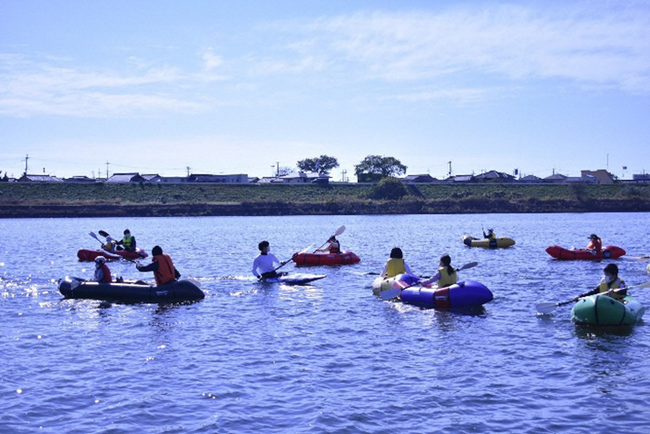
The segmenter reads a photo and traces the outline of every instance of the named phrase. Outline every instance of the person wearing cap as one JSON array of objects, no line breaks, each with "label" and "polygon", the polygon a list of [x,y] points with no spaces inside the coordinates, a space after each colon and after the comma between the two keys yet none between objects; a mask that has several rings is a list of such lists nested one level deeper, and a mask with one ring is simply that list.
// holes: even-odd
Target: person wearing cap
[{"label": "person wearing cap", "polygon": [[111,272],[106,263],[106,258],[102,256],[99,256],[95,258],[96,269],[95,269],[93,281],[101,283],[112,283],[112,278]]},{"label": "person wearing cap", "polygon": [[331,236],[327,241],[328,245],[323,248],[316,250],[319,251],[329,251],[330,254],[341,254],[340,243],[335,236]]},{"label": "person wearing cap", "polygon": [[618,268],[616,264],[608,264],[604,269],[604,274],[599,285],[592,290],[576,297],[572,300],[577,301],[581,298],[597,294],[603,294],[615,299],[620,300],[627,295],[626,284],[618,275]]},{"label": "person wearing cap", "polygon": [[125,229],[124,231],[124,235],[123,239],[116,242],[116,244],[124,247],[124,250],[129,251],[135,251],[136,249],[136,240],[134,236],[132,236],[129,229]]},{"label": "person wearing cap", "polygon": [[595,234],[591,234],[589,237],[590,241],[585,250],[589,250],[595,255],[601,252],[602,248],[602,242],[600,238]]},{"label": "person wearing cap", "polygon": [[494,232],[493,228],[488,228],[487,233],[484,230],[483,232],[484,238],[488,239],[489,240],[496,239],[496,235]]},{"label": "person wearing cap", "polygon": [[160,246],[155,246],[152,250],[152,263],[146,266],[142,266],[140,263],[136,263],[136,268],[141,272],[153,271],[157,287],[177,280],[181,275],[175,267],[171,258],[168,254],[165,254]]}]

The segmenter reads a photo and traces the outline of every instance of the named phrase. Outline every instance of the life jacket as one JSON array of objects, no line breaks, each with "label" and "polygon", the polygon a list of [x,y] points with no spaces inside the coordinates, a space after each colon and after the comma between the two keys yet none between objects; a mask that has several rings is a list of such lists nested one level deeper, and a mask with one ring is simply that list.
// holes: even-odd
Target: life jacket
[{"label": "life jacket", "polygon": [[112,241],[107,240],[107,242],[102,246],[106,251],[111,252],[115,251],[115,243],[111,240]]},{"label": "life jacket", "polygon": [[[626,283],[621,279],[617,277],[615,280],[609,283],[603,280],[599,285],[599,293],[604,293],[612,289],[618,289]],[[615,292],[612,292],[607,295],[617,300],[622,300],[625,296],[624,294],[620,294]]]},{"label": "life jacket", "polygon": [[404,259],[398,258],[392,258],[387,261],[386,268],[387,277],[393,277],[399,274],[405,274],[406,270],[404,264],[405,263]]},{"label": "life jacket", "polygon": [[448,271],[447,267],[440,267],[438,270],[441,276],[437,283],[439,288],[447,287],[453,284],[457,283],[457,273],[455,272],[450,275]]},{"label": "life jacket", "polygon": [[602,248],[602,242],[600,238],[598,238],[594,240],[591,240],[587,247],[588,250],[593,250],[597,253],[601,252]]},{"label": "life jacket", "polygon": [[329,243],[329,253],[332,254],[337,254],[341,253],[340,247],[340,243],[338,241],[334,241]]},{"label": "life jacket", "polygon": [[171,258],[168,254],[163,253],[163,254],[155,256],[151,259],[158,262],[158,270],[154,272],[154,274],[157,286],[160,286],[173,281],[176,280],[175,273],[175,268]]},{"label": "life jacket", "polygon": [[101,267],[96,269],[95,272],[95,277],[97,280],[98,276],[98,271],[101,270],[103,274],[102,279],[97,282],[102,283],[111,283],[112,281],[112,276],[109,268],[106,264],[102,264]]},{"label": "life jacket", "polygon": [[124,245],[125,249],[130,250],[132,245],[133,236],[131,235],[127,236],[124,236],[122,243]]}]

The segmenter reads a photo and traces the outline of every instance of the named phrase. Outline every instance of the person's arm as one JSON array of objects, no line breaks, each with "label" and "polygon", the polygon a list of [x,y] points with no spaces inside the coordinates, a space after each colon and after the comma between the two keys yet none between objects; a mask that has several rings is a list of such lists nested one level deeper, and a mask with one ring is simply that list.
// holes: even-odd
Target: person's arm
[{"label": "person's arm", "polygon": [[175,277],[177,280],[181,277],[181,273],[174,267],[174,271]]},{"label": "person's arm", "polygon": [[436,282],[440,279],[441,275],[440,272],[436,272],[434,275],[427,279],[421,282],[422,285],[431,284]]},{"label": "person's arm", "polygon": [[414,275],[411,270],[407,263],[405,262],[404,261],[404,266],[406,273],[410,275]]},{"label": "person's arm", "polygon": [[260,275],[257,270],[258,270],[259,266],[259,256],[254,259],[254,260],[252,268],[252,272],[255,277],[260,278]]},{"label": "person's arm", "polygon": [[573,301],[577,301],[581,298],[583,298],[588,296],[597,294],[599,291],[599,287],[597,287],[592,290],[575,297],[574,297]]},{"label": "person's arm", "polygon": [[137,269],[142,272],[155,271],[153,272],[158,271],[159,267],[159,265],[158,261],[152,261],[150,264],[145,266],[137,265],[136,266]]},{"label": "person's arm", "polygon": [[132,237],[131,244],[131,248],[134,252],[135,251],[137,246],[136,242],[136,238],[134,237]]}]

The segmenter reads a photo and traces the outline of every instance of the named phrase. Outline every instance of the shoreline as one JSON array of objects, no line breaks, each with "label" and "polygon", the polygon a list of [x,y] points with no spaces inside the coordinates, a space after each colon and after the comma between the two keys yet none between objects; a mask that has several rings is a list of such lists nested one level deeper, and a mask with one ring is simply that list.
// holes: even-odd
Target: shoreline
[{"label": "shoreline", "polygon": [[27,183],[0,183],[0,218],[112,217],[233,216],[332,215],[431,214],[523,213],[646,212],[650,212],[650,184],[630,185],[596,185],[446,184],[407,184],[401,197],[394,200],[377,198],[376,186],[371,184],[349,184],[320,186],[310,185],[240,185],[209,184],[187,185],[133,184],[96,184],[90,185]]}]

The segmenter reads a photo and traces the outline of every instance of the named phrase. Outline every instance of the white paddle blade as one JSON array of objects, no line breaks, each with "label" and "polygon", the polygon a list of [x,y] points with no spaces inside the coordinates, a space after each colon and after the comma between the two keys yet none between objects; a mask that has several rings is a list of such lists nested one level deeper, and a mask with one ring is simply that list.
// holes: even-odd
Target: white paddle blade
[{"label": "white paddle blade", "polygon": [[467,269],[472,268],[478,265],[478,262],[471,262],[467,264],[466,264],[460,268],[455,271],[461,271]]},{"label": "white paddle blade", "polygon": [[[630,286],[631,287],[627,287],[628,291],[630,289],[639,289],[646,288],[650,287],[650,281],[649,281],[642,284]],[[650,268],[648,271],[650,272]]]},{"label": "white paddle blade", "polygon": [[381,292],[379,295],[382,300],[390,300],[395,298],[399,296],[401,292],[401,289],[395,288],[391,289],[389,289]]},{"label": "white paddle blade", "polygon": [[342,234],[346,229],[345,225],[341,225],[343,226],[339,227],[335,233],[335,236],[338,236]]},{"label": "white paddle blade", "polygon": [[536,304],[536,311],[541,314],[547,314],[552,312],[556,309],[557,305],[557,303],[553,302],[544,302]]}]

